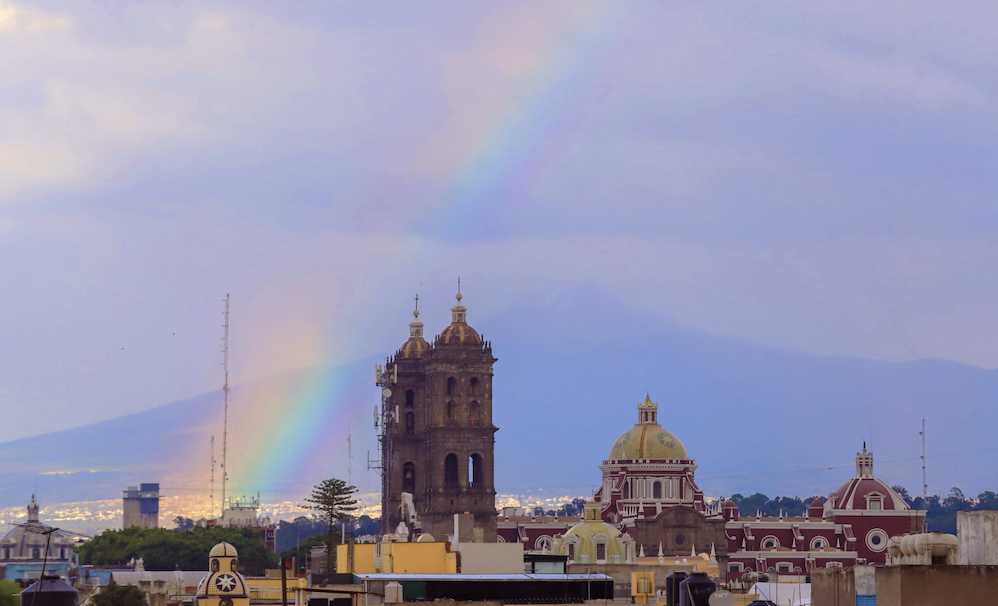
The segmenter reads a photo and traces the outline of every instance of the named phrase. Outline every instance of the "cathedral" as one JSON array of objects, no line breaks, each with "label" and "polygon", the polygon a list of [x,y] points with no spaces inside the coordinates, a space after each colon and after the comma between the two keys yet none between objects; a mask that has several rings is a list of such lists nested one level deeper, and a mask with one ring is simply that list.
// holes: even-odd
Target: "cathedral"
[{"label": "cathedral", "polygon": [[385,364],[378,383],[383,386],[381,445],[382,469],[382,533],[395,533],[401,523],[414,523],[418,513],[420,533],[441,541],[455,532],[455,514],[459,514],[459,541],[497,542],[494,476],[494,435],[497,430],[492,421],[492,389],[494,357],[491,346],[467,322],[467,311],[458,292],[450,324],[435,338],[432,345],[425,340],[417,306],[409,329],[409,338]]}]

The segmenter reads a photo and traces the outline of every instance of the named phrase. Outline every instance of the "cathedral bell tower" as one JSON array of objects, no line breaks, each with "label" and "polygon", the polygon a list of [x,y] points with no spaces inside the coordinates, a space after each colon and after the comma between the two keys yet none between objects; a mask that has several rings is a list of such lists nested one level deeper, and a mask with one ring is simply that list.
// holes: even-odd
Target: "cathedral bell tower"
[{"label": "cathedral bell tower", "polygon": [[424,340],[418,307],[410,327],[410,338],[387,362],[384,372],[396,379],[385,402],[387,412],[382,430],[382,533],[394,532],[400,522],[408,522],[409,515],[402,516],[403,493],[412,494],[414,508],[421,521],[421,532],[441,541],[454,530],[454,514],[462,514],[459,541],[496,542],[496,522],[494,476],[494,435],[497,429],[492,422],[492,386],[494,358],[490,347],[467,322],[467,308],[461,304],[462,295],[458,292],[456,305],[451,309],[452,321],[435,339],[432,346]]}]

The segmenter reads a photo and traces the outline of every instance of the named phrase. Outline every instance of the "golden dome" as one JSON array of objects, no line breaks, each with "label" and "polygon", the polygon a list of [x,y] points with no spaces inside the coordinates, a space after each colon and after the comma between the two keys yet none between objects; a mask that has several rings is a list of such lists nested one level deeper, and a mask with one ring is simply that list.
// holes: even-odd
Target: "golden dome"
[{"label": "golden dome", "polygon": [[238,557],[236,549],[230,544],[226,542],[220,542],[212,548],[209,554],[209,557]]},{"label": "golden dome", "polygon": [[657,423],[657,404],[650,400],[650,395],[646,395],[646,400],[638,405],[639,422],[618,438],[611,449],[607,458],[609,460],[658,459],[673,459],[688,460],[687,450],[678,437],[662,427]]},{"label": "golden dome", "polygon": [[466,323],[452,323],[441,332],[437,340],[438,344],[445,345],[468,344],[482,344],[481,338],[475,330]]},{"label": "golden dome", "polygon": [[479,334],[471,327],[467,323],[467,308],[461,304],[462,296],[459,292],[456,296],[457,304],[451,308],[452,314],[452,323],[442,331],[435,341],[435,345],[481,344],[482,340]]},{"label": "golden dome", "polygon": [[431,349],[430,343],[421,338],[411,338],[403,344],[399,351],[398,357],[403,358],[420,358],[425,356]]}]

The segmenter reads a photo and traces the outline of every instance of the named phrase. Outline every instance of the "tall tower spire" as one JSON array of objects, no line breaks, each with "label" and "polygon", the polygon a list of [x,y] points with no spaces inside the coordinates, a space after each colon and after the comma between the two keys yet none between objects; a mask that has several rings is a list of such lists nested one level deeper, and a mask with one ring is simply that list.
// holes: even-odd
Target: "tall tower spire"
[{"label": "tall tower spire", "polygon": [[418,307],[419,296],[417,294],[415,298],[415,308],[413,312],[414,320],[409,324],[410,332],[410,339],[423,339],[423,323],[419,319],[419,315],[420,313]]},{"label": "tall tower spire", "polygon": [[28,523],[39,523],[39,507],[35,499],[35,495],[33,493],[32,497],[31,502],[27,507],[28,513]]}]

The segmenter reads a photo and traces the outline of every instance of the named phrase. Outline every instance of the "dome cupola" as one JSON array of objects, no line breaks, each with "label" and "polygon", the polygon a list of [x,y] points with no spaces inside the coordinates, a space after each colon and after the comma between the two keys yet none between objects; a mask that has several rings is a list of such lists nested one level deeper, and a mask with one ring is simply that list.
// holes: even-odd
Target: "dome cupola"
[{"label": "dome cupola", "polygon": [[452,316],[452,323],[442,331],[436,340],[436,345],[458,345],[471,344],[480,345],[482,340],[478,333],[471,327],[467,323],[467,308],[461,304],[462,295],[459,291],[456,295],[457,304],[451,308]]},{"label": "dome cupola", "polygon": [[409,325],[410,336],[400,349],[398,355],[401,358],[419,358],[423,357],[430,351],[431,347],[429,343],[423,338],[423,324],[419,319],[418,300],[419,298],[417,294],[416,299],[416,307],[413,313],[414,319]]},{"label": "dome cupola", "polygon": [[609,460],[662,459],[688,460],[688,454],[685,447],[678,437],[659,425],[657,418],[658,405],[650,400],[650,394],[646,394],[646,400],[638,405],[638,423],[618,438],[613,445],[607,458]]},{"label": "dome cupola", "polygon": [[249,598],[245,578],[238,571],[238,555],[234,546],[226,542],[222,542],[215,545],[209,552],[209,572],[198,585],[196,594],[199,606],[248,606]]}]

